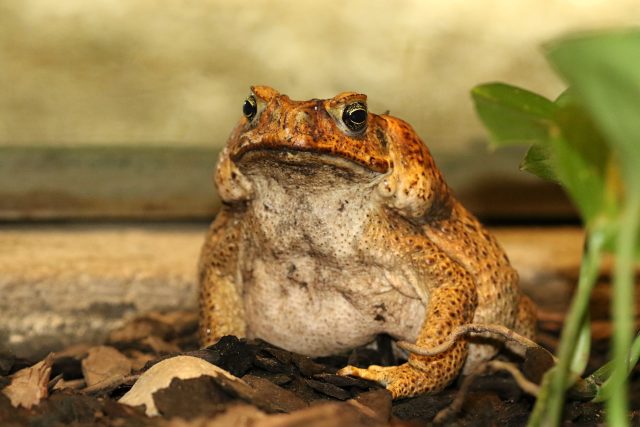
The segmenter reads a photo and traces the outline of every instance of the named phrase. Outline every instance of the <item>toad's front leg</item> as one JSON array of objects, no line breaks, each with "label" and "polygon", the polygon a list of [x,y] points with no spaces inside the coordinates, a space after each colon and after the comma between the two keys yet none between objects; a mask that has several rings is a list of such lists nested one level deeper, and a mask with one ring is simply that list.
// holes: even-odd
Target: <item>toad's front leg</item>
[{"label": "toad's front leg", "polygon": [[[427,392],[434,393],[443,389],[458,375],[464,363],[467,352],[467,341],[459,340],[451,348],[440,354],[432,356],[423,356],[411,354],[407,363],[397,366],[388,367],[372,366],[366,369],[348,366],[340,370],[338,374],[355,376],[381,383],[390,391],[394,399],[409,397]],[[475,284],[469,273],[456,263],[450,262],[442,271],[443,275],[440,280],[448,279],[449,283],[444,283],[432,290],[426,316],[416,344],[423,347],[432,348],[444,342],[451,332],[458,326],[472,321],[477,301]]]},{"label": "toad's front leg", "polygon": [[223,335],[234,335],[243,338],[246,334],[246,328],[243,304],[241,298],[240,284],[236,283],[237,277],[238,248],[240,233],[240,221],[235,212],[230,212],[223,208],[220,212],[211,226],[201,253],[199,268],[199,293],[200,314],[199,335],[200,345],[204,347],[216,343]]}]

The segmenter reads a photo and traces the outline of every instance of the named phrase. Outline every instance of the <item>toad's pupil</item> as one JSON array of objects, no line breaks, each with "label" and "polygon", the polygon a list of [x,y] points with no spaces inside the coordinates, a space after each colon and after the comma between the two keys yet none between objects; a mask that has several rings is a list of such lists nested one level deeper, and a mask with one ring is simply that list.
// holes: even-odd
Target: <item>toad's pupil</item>
[{"label": "toad's pupil", "polygon": [[367,114],[366,110],[359,108],[361,109],[356,109],[350,112],[350,120],[356,124],[360,124],[364,122],[366,120]]}]

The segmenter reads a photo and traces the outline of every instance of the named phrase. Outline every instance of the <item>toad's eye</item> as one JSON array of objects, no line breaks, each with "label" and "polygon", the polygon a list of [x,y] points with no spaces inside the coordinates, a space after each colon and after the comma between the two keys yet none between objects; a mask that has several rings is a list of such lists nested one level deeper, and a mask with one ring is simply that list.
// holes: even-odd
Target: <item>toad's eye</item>
[{"label": "toad's eye", "polygon": [[368,114],[366,105],[361,102],[356,102],[346,106],[344,110],[342,115],[342,119],[347,128],[354,132],[360,132],[366,128],[367,122],[367,118]]},{"label": "toad's eye", "polygon": [[252,94],[244,101],[243,108],[243,113],[246,118],[250,121],[254,118],[257,112],[257,103],[255,98]]}]

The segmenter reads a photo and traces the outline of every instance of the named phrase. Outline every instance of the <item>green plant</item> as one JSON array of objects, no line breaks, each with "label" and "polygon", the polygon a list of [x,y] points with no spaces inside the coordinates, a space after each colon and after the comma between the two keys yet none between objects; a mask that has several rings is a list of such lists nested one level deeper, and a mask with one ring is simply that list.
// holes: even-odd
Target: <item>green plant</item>
[{"label": "green plant", "polygon": [[[544,47],[545,56],[570,86],[555,102],[528,91],[500,83],[487,84],[476,87],[472,93],[478,115],[488,130],[495,145],[528,144],[530,148],[520,167],[544,179],[553,180],[562,186],[580,213],[587,233],[578,286],[565,322],[558,350],[558,364],[546,374],[529,425],[558,425],[561,419],[565,391],[579,382],[581,387],[592,387],[588,397],[598,401],[606,401],[608,423],[618,426],[628,425],[628,397],[626,380],[640,353],[640,335],[633,340],[633,285],[635,268],[640,252],[640,30],[627,30],[577,35],[557,40]],[[614,253],[612,317],[614,328],[611,362],[580,382],[588,358],[590,333],[587,301],[596,281],[603,253]]]}]

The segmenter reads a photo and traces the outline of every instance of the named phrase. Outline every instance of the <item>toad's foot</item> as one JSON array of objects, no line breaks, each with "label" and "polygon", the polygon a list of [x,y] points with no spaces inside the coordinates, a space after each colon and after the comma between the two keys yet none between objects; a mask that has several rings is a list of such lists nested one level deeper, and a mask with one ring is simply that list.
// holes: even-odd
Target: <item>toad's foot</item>
[{"label": "toad's foot", "polygon": [[392,396],[393,400],[413,396],[427,392],[437,392],[446,386],[448,379],[441,378],[439,379],[432,376],[427,372],[406,363],[398,366],[383,367],[375,365],[371,365],[366,369],[355,367],[350,365],[343,368],[337,372],[338,375],[359,377],[360,378],[377,382],[385,386]]}]

